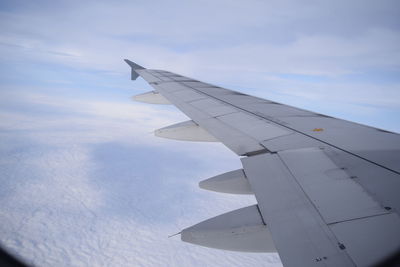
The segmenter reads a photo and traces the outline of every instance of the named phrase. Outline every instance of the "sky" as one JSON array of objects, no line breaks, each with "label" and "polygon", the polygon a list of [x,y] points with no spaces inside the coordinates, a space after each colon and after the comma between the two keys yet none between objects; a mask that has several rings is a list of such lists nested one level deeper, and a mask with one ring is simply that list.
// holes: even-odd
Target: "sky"
[{"label": "sky", "polygon": [[256,0],[186,1],[10,1],[0,1],[0,179],[0,243],[30,264],[46,266],[281,266],[278,255],[231,252],[200,247],[181,242],[179,236],[167,238],[172,234],[201,221],[232,210],[254,204],[254,197],[219,194],[198,189],[198,181],[241,167],[239,159],[221,144],[182,142],[157,138],[151,133],[156,129],[188,119],[174,107],[151,105],[132,102],[130,96],[152,90],[142,79],[132,82],[129,78],[130,69],[122,59],[127,58],[145,67],[171,71],[206,82],[309,110],[391,131],[400,132],[400,5],[398,1],[312,1],[262,1]]}]

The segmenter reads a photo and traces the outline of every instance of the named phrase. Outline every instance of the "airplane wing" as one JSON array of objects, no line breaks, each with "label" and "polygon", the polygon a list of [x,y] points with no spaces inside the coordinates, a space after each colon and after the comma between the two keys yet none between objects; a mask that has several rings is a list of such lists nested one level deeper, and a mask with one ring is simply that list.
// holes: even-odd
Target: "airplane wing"
[{"label": "airplane wing", "polygon": [[369,266],[381,263],[400,251],[400,135],[390,132],[323,115],[226,89],[163,70],[146,69],[130,61],[124,60],[132,67],[132,80],[140,76],[153,87],[154,91],[136,96],[136,100],[150,103],[173,104],[192,120],[156,130],[157,136],[181,140],[198,141],[216,141],[221,142],[240,157],[243,168],[225,173],[200,182],[200,188],[221,192],[237,194],[254,194],[257,201],[256,205],[229,212],[205,221],[183,230],[180,237],[183,241],[214,248],[253,252],[278,252],[284,266]]}]

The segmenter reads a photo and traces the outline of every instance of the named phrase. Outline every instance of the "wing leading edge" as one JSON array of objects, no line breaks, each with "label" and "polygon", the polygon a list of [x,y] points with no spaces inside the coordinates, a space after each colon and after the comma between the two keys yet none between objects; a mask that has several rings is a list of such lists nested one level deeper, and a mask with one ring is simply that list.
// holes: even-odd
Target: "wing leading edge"
[{"label": "wing leading edge", "polygon": [[129,60],[125,60],[131,67],[133,80],[140,76],[152,86],[155,91],[141,98],[150,103],[172,103],[192,120],[158,130],[157,135],[180,140],[201,141],[219,141],[241,157],[243,169],[234,171],[208,179],[200,184],[202,188],[220,192],[254,194],[258,203],[254,206],[227,213],[188,228],[182,231],[182,240],[196,244],[223,249],[256,252],[271,252],[277,250],[285,266],[372,266],[399,252],[400,244],[400,197],[398,193],[400,186],[400,135],[393,133],[311,112],[205,83],[167,71],[146,69]]}]

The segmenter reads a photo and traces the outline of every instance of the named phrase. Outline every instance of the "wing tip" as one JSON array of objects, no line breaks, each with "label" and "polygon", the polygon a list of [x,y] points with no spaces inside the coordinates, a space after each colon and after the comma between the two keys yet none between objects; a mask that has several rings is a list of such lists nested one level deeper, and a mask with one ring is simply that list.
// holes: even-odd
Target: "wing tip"
[{"label": "wing tip", "polygon": [[127,59],[124,59],[125,62],[133,69],[145,69],[145,68],[139,65],[138,64]]},{"label": "wing tip", "polygon": [[124,59],[124,60],[131,68],[131,80],[136,80],[139,75],[135,70],[145,69],[145,68],[127,59]]}]

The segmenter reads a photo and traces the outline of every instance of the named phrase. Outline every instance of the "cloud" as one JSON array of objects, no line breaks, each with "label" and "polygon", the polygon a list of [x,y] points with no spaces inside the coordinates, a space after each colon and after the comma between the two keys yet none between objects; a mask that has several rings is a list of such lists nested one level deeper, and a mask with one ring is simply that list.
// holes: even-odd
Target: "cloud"
[{"label": "cloud", "polygon": [[[124,265],[155,266],[180,264],[198,266],[210,266],[218,262],[218,266],[229,266],[233,264],[269,266],[281,266],[277,254],[251,254],[228,252],[192,246],[181,242],[179,238],[167,239],[168,235],[210,217],[254,203],[254,198],[248,197],[227,196],[201,191],[197,187],[197,181],[236,167],[239,160],[220,144],[198,144],[188,143],[184,146],[176,146],[180,142],[166,141],[142,133],[160,123],[167,123],[182,115],[175,115],[171,111],[140,105],[68,98],[41,92],[34,93],[21,89],[13,93],[2,93],[9,101],[26,106],[27,110],[1,108],[2,138],[0,161],[2,187],[0,193],[2,204],[0,211],[2,244],[33,264],[41,266],[69,265],[119,266]],[[41,112],[34,111],[37,106],[42,108]]]},{"label": "cloud", "polygon": [[314,74],[338,74],[368,67],[383,67],[397,65],[399,52],[395,45],[398,41],[399,37],[396,9],[397,3],[392,1],[384,1],[378,5],[373,1],[352,2],[340,1],[333,3],[318,3],[290,1],[253,1],[244,5],[231,1],[203,1],[182,3],[178,1],[134,2],[120,1],[112,5],[107,2],[64,3],[57,5],[46,1],[46,8],[42,9],[22,5],[16,12],[3,12],[2,21],[5,30],[1,37],[2,42],[24,48],[31,55],[36,54],[35,59],[49,60],[64,64],[111,70],[123,70],[119,59],[127,54],[146,65],[158,67],[168,67],[174,70],[198,70],[202,66],[212,66],[211,70],[232,70],[232,66],[237,69]]},{"label": "cloud", "polygon": [[[267,97],[280,95],[274,100],[307,108],[311,103],[311,109],[319,109],[320,105],[329,106],[332,101],[338,104],[336,109],[318,111],[323,113],[328,111],[334,117],[342,114],[341,102],[347,102],[350,116],[354,113],[361,115],[353,119],[379,127],[398,131],[397,122],[381,124],[379,120],[365,120],[364,113],[357,113],[361,106],[376,106],[379,111],[369,111],[384,116],[388,113],[399,112],[396,101],[400,86],[399,74],[400,51],[397,45],[400,40],[397,1],[383,1],[378,4],[373,1],[364,1],[324,3],[289,1],[253,1],[245,5],[232,1],[164,2],[120,1],[112,5],[107,2],[63,2],[57,5],[44,1],[45,9],[26,4],[16,6],[10,11],[4,10],[0,17],[4,30],[0,38],[4,48],[0,54],[4,61],[24,67],[23,61],[48,63],[57,68],[63,66],[86,73],[93,71],[105,71],[97,75],[112,74],[127,74],[129,70],[121,59],[128,57],[145,66],[164,69],[247,92]],[[292,103],[289,95],[296,95],[299,101]],[[296,77],[305,77],[309,80],[299,81]]]}]

